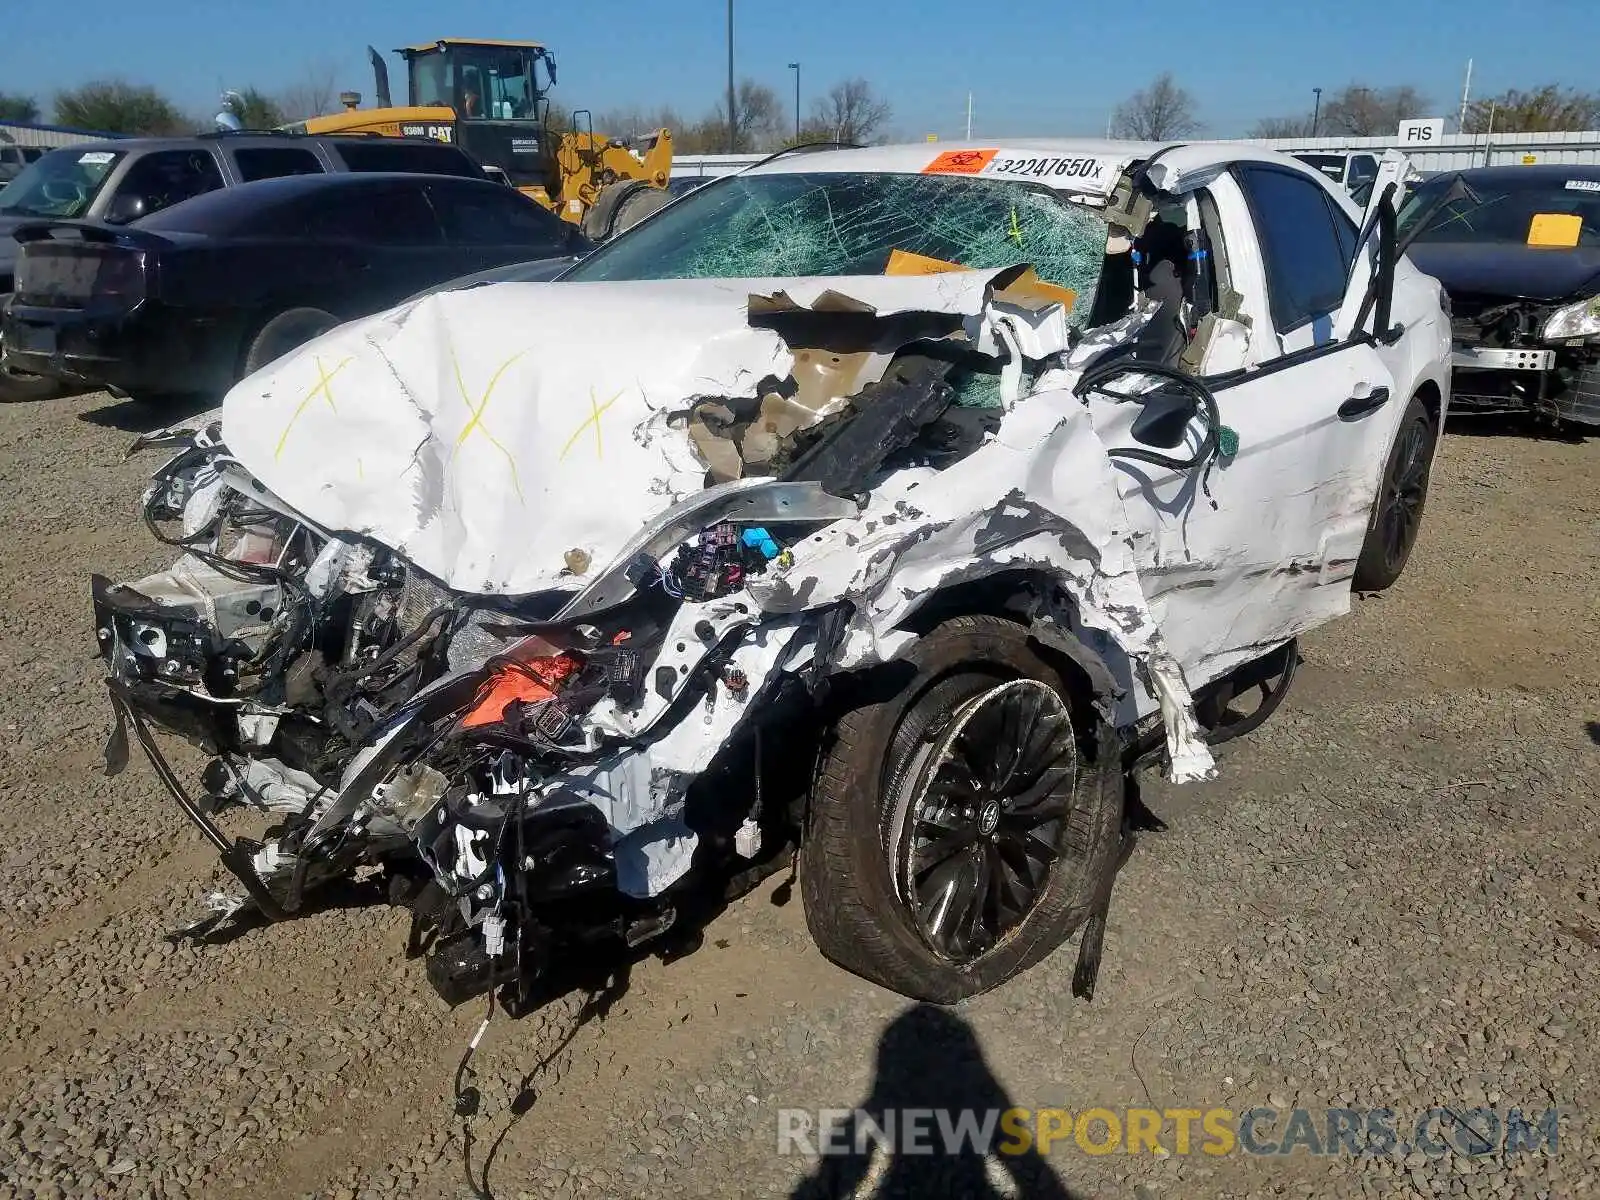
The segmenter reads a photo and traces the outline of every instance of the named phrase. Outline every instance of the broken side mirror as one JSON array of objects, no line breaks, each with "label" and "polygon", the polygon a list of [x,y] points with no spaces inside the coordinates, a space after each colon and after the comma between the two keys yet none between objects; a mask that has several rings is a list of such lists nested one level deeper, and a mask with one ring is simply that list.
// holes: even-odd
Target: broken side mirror
[{"label": "broken side mirror", "polygon": [[1391,343],[1396,335],[1390,320],[1396,264],[1399,258],[1396,235],[1397,203],[1401,181],[1409,169],[1408,161],[1396,151],[1384,154],[1359,230],[1344,299],[1335,321],[1332,340],[1341,342],[1364,337]]}]

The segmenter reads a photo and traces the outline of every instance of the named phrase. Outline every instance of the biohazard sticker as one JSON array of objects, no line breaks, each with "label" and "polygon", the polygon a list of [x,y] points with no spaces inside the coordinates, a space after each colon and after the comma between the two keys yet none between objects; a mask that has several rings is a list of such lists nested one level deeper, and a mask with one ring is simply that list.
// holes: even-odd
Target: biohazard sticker
[{"label": "biohazard sticker", "polygon": [[1119,163],[1114,160],[1087,155],[1048,155],[995,148],[944,151],[923,168],[923,174],[976,176],[1022,181],[1035,181],[1075,191],[1108,191],[1116,179]]},{"label": "biohazard sticker", "polygon": [[947,174],[970,175],[982,173],[984,169],[999,153],[999,149],[970,149],[949,151],[940,154],[924,169],[923,174]]}]

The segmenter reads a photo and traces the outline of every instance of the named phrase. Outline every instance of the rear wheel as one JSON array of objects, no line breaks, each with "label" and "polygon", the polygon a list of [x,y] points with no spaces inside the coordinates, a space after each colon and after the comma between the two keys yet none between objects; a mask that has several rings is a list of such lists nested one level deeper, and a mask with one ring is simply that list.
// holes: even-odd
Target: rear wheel
[{"label": "rear wheel", "polygon": [[1437,425],[1418,396],[1412,397],[1404,414],[1381,479],[1366,538],[1351,583],[1356,591],[1382,591],[1393,585],[1402,574],[1416,540],[1424,512],[1434,451],[1438,435]]},{"label": "rear wheel", "polygon": [[1120,760],[1099,717],[1031,647],[1026,630],[1007,620],[985,616],[953,618],[919,641],[907,657],[917,673],[895,696],[857,707],[840,720],[812,796],[810,825],[801,858],[801,880],[809,929],[824,955],[859,975],[913,998],[947,1004],[996,986],[1047,956],[1085,921],[1116,845],[1122,798]]},{"label": "rear wheel", "polygon": [[242,375],[249,375],[338,325],[341,321],[330,313],[312,308],[297,308],[282,312],[265,323],[252,340],[246,353]]}]

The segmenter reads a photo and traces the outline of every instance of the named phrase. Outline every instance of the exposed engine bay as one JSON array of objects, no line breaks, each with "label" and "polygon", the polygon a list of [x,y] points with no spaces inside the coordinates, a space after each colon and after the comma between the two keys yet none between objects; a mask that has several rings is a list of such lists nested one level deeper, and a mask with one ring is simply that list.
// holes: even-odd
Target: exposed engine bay
[{"label": "exposed engine bay", "polygon": [[[670,928],[675,910],[658,896],[683,874],[701,837],[721,838],[740,860],[770,859],[793,814],[749,808],[732,830],[684,820],[690,773],[652,770],[628,750],[655,739],[668,715],[709,725],[719,705],[736,722],[752,699],[752,679],[740,662],[773,657],[762,648],[741,658],[719,625],[697,620],[692,633],[704,656],[693,669],[661,661],[674,611],[730,597],[791,556],[784,546],[806,529],[859,508],[807,484],[733,488],[731,515],[788,509],[810,520],[759,525],[714,519],[661,558],[637,555],[640,589],[634,603],[568,624],[548,623],[556,604],[451,594],[389,550],[326,534],[255,486],[220,441],[216,423],[189,434],[185,448],[158,473],[146,497],[146,521],[158,538],[185,551],[175,567],[127,585],[93,579],[97,638],[114,671],[110,684],[119,725],[108,750],[108,769],[125,764],[130,727],[172,788],[181,790],[150,734],[149,723],[185,735],[212,755],[201,798],[184,801],[246,890],[212,897],[210,913],[186,932],[203,934],[248,904],[275,918],[299,910],[307,889],[361,865],[384,867],[392,896],[412,906],[437,990],[457,1002],[493,983],[531,979],[537,909],[588,897],[592,907],[566,931],[636,943]],[[258,844],[225,839],[211,818],[234,805],[273,814],[276,836]],[[599,706],[638,713],[648,692],[663,710],[631,735],[589,720]],[[763,763],[750,758],[746,778],[757,779]]]},{"label": "exposed engine bay", "polygon": [[1472,295],[1453,295],[1454,371],[1454,400],[1464,410],[1525,410],[1550,419],[1600,426],[1600,347],[1590,335],[1554,340],[1546,331],[1575,306],[1538,300]]}]

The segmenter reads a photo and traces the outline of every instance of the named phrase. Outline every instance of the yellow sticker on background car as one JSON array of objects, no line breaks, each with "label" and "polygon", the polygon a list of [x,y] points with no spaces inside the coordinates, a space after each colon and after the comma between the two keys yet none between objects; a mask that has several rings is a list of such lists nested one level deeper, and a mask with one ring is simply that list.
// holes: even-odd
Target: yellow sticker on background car
[{"label": "yellow sticker on background car", "polygon": [[1532,247],[1571,248],[1578,246],[1582,231],[1583,217],[1575,214],[1541,213],[1533,216],[1527,238],[1527,244]]}]

